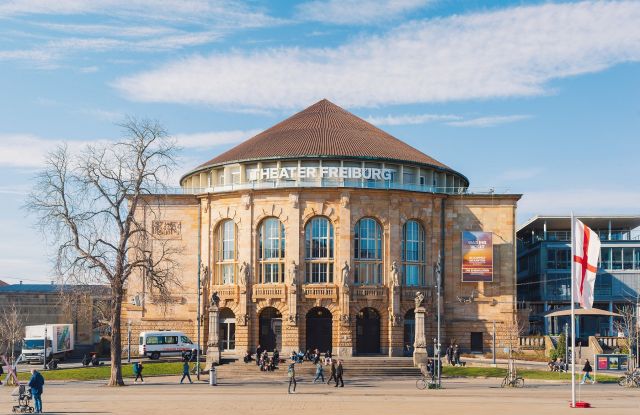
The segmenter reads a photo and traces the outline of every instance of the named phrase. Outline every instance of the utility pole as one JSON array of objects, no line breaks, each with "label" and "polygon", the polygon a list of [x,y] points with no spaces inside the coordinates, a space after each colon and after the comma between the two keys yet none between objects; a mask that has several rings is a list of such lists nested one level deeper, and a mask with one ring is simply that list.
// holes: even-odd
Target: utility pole
[{"label": "utility pole", "polygon": [[496,322],[494,319],[493,323],[492,346],[492,355],[493,367],[497,367],[496,358]]},{"label": "utility pole", "polygon": [[441,388],[441,365],[440,360],[441,338],[441,256],[439,252],[436,268],[437,288],[436,286],[437,296],[437,358],[436,362],[437,372],[437,388]]},{"label": "utility pole", "polygon": [[129,318],[128,322],[127,327],[128,325],[127,340],[127,362],[130,363],[131,363],[131,321]]},{"label": "utility pole", "polygon": [[46,370],[47,368],[47,326],[45,323],[44,332],[44,345],[43,364],[43,370]]},{"label": "utility pole", "polygon": [[568,351],[569,345],[568,326],[568,323],[565,323],[564,327],[565,329],[565,363],[567,366],[568,368],[569,361],[568,359],[569,355]]}]

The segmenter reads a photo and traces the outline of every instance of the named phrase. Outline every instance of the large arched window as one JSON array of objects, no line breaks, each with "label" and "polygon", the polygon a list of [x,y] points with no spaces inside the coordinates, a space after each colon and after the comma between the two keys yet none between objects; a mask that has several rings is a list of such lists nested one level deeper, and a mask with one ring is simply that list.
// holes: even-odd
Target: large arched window
[{"label": "large arched window", "polygon": [[315,217],[308,221],[305,227],[305,279],[307,283],[329,283],[333,282],[333,271],[334,265],[333,261],[334,255],[334,231],[332,223],[326,217]]},{"label": "large arched window", "polygon": [[354,231],[354,284],[373,285],[382,284],[382,229],[378,222],[371,218],[363,218],[356,223]]},{"label": "large arched window", "polygon": [[284,283],[285,234],[284,225],[276,218],[267,218],[262,223],[259,229],[259,244],[258,248],[259,270],[259,279],[261,283]]},{"label": "large arched window", "polygon": [[419,286],[424,285],[425,263],[425,234],[424,229],[421,224],[414,220],[409,220],[403,225],[402,240],[402,263],[404,280],[404,284],[408,286]]},{"label": "large arched window", "polygon": [[216,237],[217,245],[215,261],[216,261],[216,271],[215,278],[216,284],[233,284],[236,280],[237,254],[237,231],[236,224],[231,220],[224,220],[218,227]]}]

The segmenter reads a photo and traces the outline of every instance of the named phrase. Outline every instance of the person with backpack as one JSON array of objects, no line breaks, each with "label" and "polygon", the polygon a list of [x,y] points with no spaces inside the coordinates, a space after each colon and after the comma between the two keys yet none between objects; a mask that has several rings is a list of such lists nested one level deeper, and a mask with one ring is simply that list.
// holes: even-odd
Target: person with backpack
[{"label": "person with backpack", "polygon": [[183,363],[183,375],[181,379],[180,383],[181,385],[186,377],[192,385],[193,384],[192,380],[190,376],[190,369],[188,360],[185,360]]},{"label": "person with backpack", "polygon": [[590,380],[593,385],[595,382],[591,376],[590,375],[590,374],[593,370],[588,359],[587,359],[584,366],[582,370],[584,374],[584,375],[580,384],[585,384],[586,380]]},{"label": "person with backpack", "polygon": [[32,375],[29,381],[28,385],[30,389],[32,396],[34,400],[35,412],[38,413],[42,413],[42,403],[41,396],[43,392],[43,387],[45,382],[43,377],[36,369],[31,369],[31,373]]},{"label": "person with backpack", "polygon": [[135,375],[134,383],[137,383],[138,379],[139,377],[140,379],[142,384],[144,381],[142,374],[143,369],[143,365],[142,362],[135,362],[133,365],[133,372]]},{"label": "person with backpack", "polygon": [[[288,393],[290,394],[292,393],[296,393],[296,387],[297,385],[295,375],[295,364],[291,363],[289,366],[287,375],[289,379]],[[293,384],[293,392],[291,391],[291,387]]]}]

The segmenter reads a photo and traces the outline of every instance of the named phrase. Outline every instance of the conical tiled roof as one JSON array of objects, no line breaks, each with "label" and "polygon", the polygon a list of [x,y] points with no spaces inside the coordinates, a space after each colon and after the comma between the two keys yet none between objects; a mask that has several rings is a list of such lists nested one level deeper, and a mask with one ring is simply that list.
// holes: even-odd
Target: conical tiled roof
[{"label": "conical tiled roof", "polygon": [[209,167],[241,161],[256,160],[301,158],[325,158],[329,157],[385,160],[432,166],[438,169],[452,170],[442,163],[421,152],[373,125],[325,99],[324,99],[307,108],[197,167],[192,173]]}]

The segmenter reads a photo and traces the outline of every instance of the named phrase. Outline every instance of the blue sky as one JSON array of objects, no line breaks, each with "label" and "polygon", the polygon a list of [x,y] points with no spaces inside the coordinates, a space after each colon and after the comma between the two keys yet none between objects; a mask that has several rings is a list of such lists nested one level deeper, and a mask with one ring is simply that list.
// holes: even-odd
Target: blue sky
[{"label": "blue sky", "polygon": [[376,0],[243,1],[208,0],[0,0],[0,227],[0,280],[48,281],[50,277],[49,248],[21,207],[45,153],[66,140],[73,149],[95,140],[116,140],[121,132],[115,124],[128,115],[159,120],[183,147],[176,176],[324,97],[368,120],[469,177],[472,188],[524,193],[518,216],[519,223],[538,213],[640,213],[640,187],[637,174],[640,149],[640,1],[567,2],[533,1]]}]

